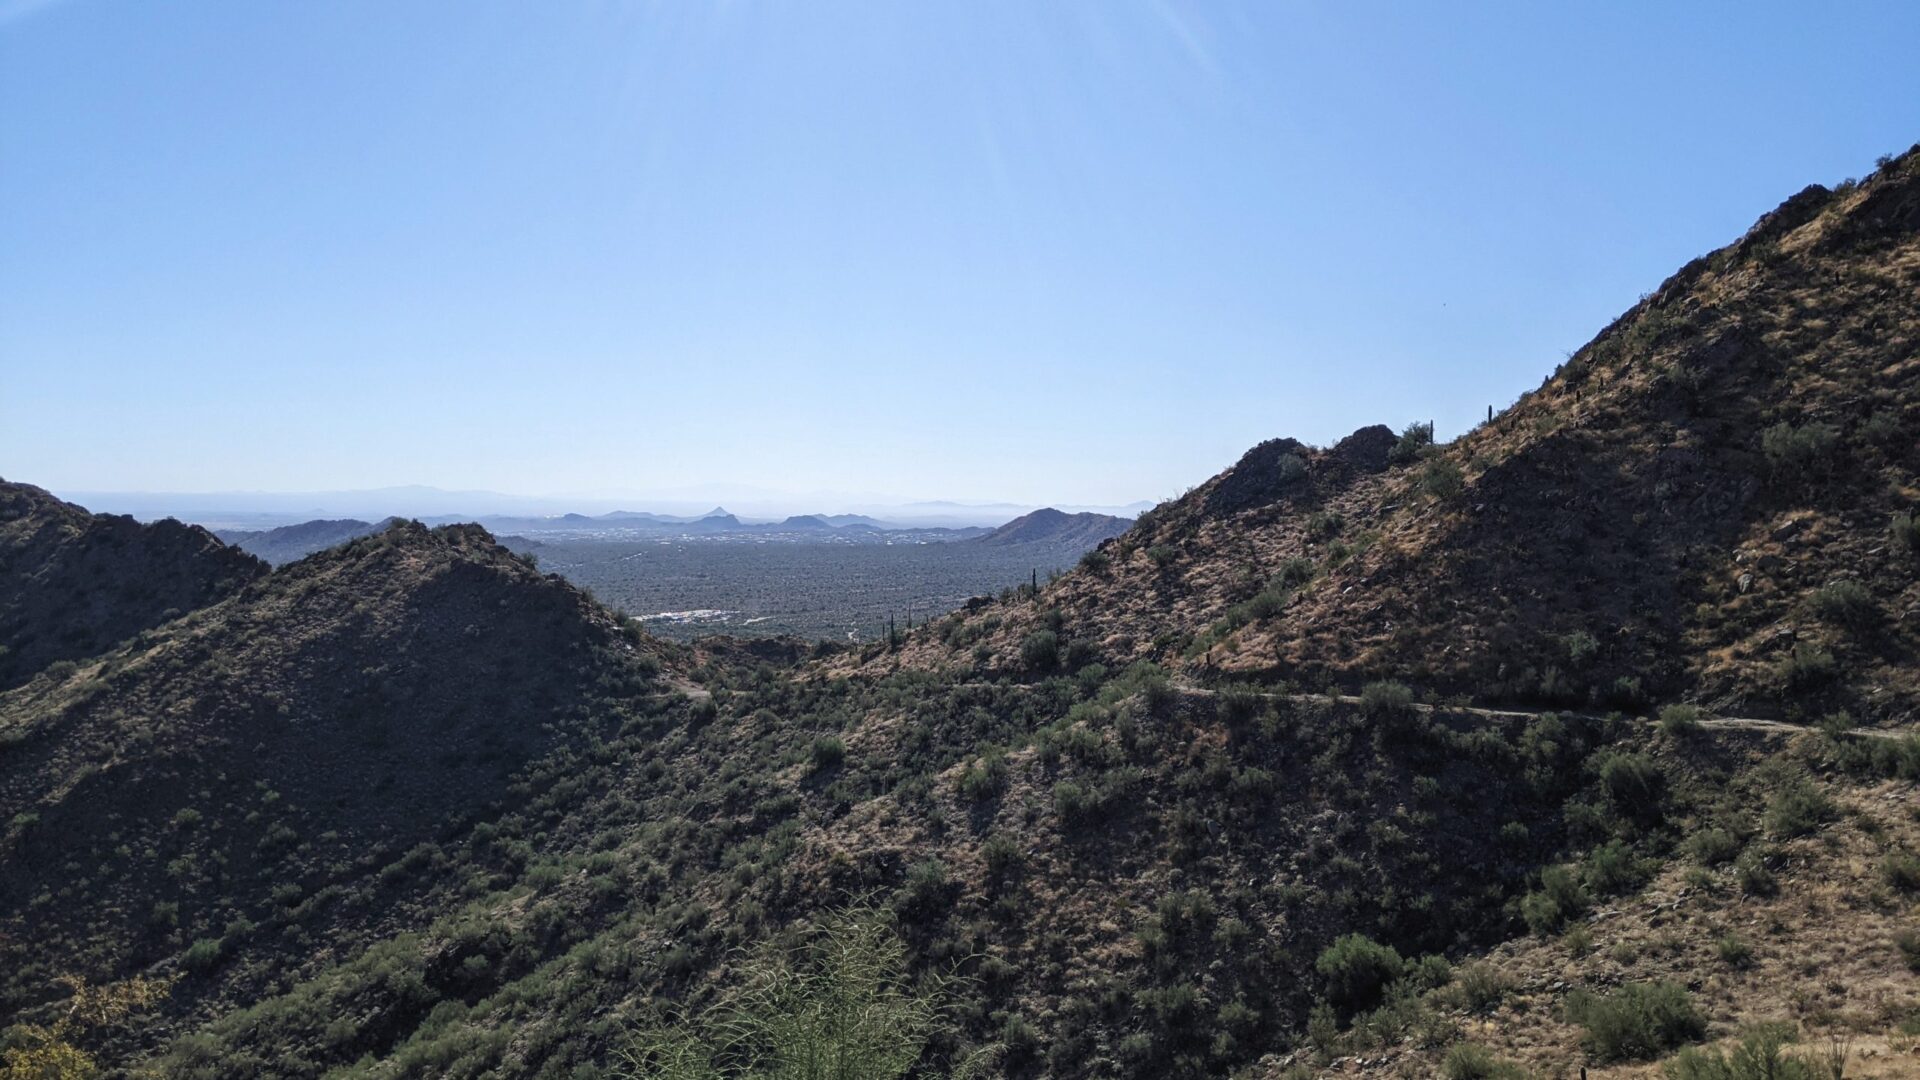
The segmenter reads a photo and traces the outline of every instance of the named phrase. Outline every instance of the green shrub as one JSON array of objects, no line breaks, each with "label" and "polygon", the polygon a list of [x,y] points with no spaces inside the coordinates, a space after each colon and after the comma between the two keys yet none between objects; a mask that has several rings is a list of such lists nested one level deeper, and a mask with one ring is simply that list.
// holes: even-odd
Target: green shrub
[{"label": "green shrub", "polygon": [[1754,954],[1751,945],[1737,934],[1729,932],[1718,938],[1715,945],[1716,952],[1722,962],[1731,967],[1744,969],[1752,965]]},{"label": "green shrub", "polygon": [[1893,514],[1890,525],[1890,538],[1895,548],[1908,553],[1920,553],[1920,523],[1910,511]]},{"label": "green shrub", "polygon": [[1816,644],[1804,642],[1795,645],[1790,654],[1778,665],[1777,674],[1781,682],[1791,689],[1804,690],[1822,685],[1833,680],[1838,675],[1838,663],[1830,651]]},{"label": "green shrub", "polygon": [[1659,817],[1661,800],[1665,786],[1665,778],[1656,762],[1644,754],[1609,752],[1600,757],[1597,770],[1602,784],[1617,812],[1627,817],[1647,820]]},{"label": "green shrub", "polygon": [[1830,799],[1810,782],[1800,779],[1792,782],[1774,794],[1770,800],[1763,816],[1763,823],[1769,835],[1777,839],[1784,839],[1808,834],[1833,817],[1835,809]]},{"label": "green shrub", "polygon": [[1111,564],[1111,558],[1104,550],[1094,549],[1084,553],[1079,562],[1080,568],[1092,574],[1103,576],[1109,571]]},{"label": "green shrub", "polygon": [[1907,851],[1895,851],[1886,856],[1880,867],[1881,880],[1890,888],[1900,893],[1913,894],[1920,891],[1920,858]]},{"label": "green shrub", "polygon": [[1696,733],[1700,726],[1700,710],[1695,706],[1687,704],[1670,704],[1661,708],[1659,715],[1659,729],[1670,737],[1681,738],[1688,737]]},{"label": "green shrub", "polygon": [[222,955],[222,942],[211,938],[201,938],[195,940],[182,956],[181,964],[187,970],[194,973],[205,973],[217,965]]},{"label": "green shrub", "polygon": [[1912,928],[1904,928],[1894,933],[1893,942],[1907,967],[1912,970],[1920,973],[1920,932]]},{"label": "green shrub", "polygon": [[1157,568],[1164,569],[1172,565],[1178,556],[1178,551],[1174,547],[1163,544],[1158,544],[1149,547],[1146,552],[1149,558]]},{"label": "green shrub", "polygon": [[1878,607],[1871,592],[1858,582],[1850,579],[1841,579],[1826,584],[1811,594],[1810,605],[1815,615],[1824,621],[1840,626],[1857,629],[1870,626],[1878,617]]},{"label": "green shrub", "polygon": [[1023,639],[1020,649],[1022,664],[1029,669],[1039,671],[1051,670],[1058,665],[1060,658],[1060,645],[1058,635],[1050,629],[1040,629],[1030,633]]},{"label": "green shrub", "polygon": [[1413,694],[1410,688],[1398,681],[1374,681],[1364,685],[1360,696],[1362,707],[1367,713],[1377,716],[1388,715],[1405,711],[1413,703]]},{"label": "green shrub", "polygon": [[1558,931],[1568,920],[1584,913],[1590,902],[1585,889],[1576,875],[1566,866],[1553,866],[1541,872],[1541,888],[1522,897],[1520,906],[1521,916],[1535,935],[1548,936]]},{"label": "green shrub", "polygon": [[1647,880],[1650,870],[1646,863],[1635,855],[1631,847],[1619,840],[1613,840],[1595,849],[1589,854],[1585,869],[1585,881],[1592,891],[1603,896],[1626,892],[1637,888]]},{"label": "green shrub", "polygon": [[1830,424],[1816,421],[1798,426],[1784,422],[1765,429],[1762,434],[1762,450],[1775,481],[1784,485],[1809,485],[1831,471],[1839,444],[1839,431]]},{"label": "green shrub", "polygon": [[1806,1062],[1782,1053],[1784,1047],[1795,1041],[1795,1033],[1789,1024],[1763,1024],[1743,1030],[1739,1043],[1728,1053],[1715,1048],[1685,1047],[1664,1069],[1669,1080],[1827,1080],[1825,1073],[1818,1073]]},{"label": "green shrub", "polygon": [[1406,464],[1419,458],[1423,451],[1434,444],[1434,430],[1432,424],[1415,422],[1407,426],[1403,431],[1397,443],[1389,450],[1388,459],[1392,464]]},{"label": "green shrub", "polygon": [[1711,826],[1689,836],[1684,844],[1685,852],[1694,860],[1704,866],[1716,866],[1732,861],[1740,852],[1744,845],[1743,841],[1731,831]]},{"label": "green shrub", "polygon": [[1522,1080],[1528,1074],[1517,1065],[1497,1058],[1490,1050],[1476,1044],[1462,1042],[1454,1044],[1448,1051],[1442,1062],[1442,1074],[1445,1080]]},{"label": "green shrub", "polygon": [[1407,965],[1396,950],[1360,934],[1348,934],[1338,939],[1321,952],[1316,961],[1316,969],[1326,982],[1326,996],[1333,1004],[1351,1014],[1378,1004],[1388,986],[1402,976]]},{"label": "green shrub", "polygon": [[1468,1010],[1478,1013],[1492,1012],[1514,988],[1516,981],[1502,970],[1484,962],[1477,962],[1459,970],[1456,981],[1461,999]]},{"label": "green shrub", "polygon": [[1778,892],[1777,880],[1766,864],[1764,856],[1754,851],[1749,851],[1735,863],[1736,880],[1742,892],[1752,896],[1771,896]]},{"label": "green shrub", "polygon": [[1459,465],[1444,457],[1434,457],[1424,463],[1416,479],[1417,489],[1423,494],[1437,501],[1451,500],[1460,494],[1464,486],[1464,474]]},{"label": "green shrub", "polygon": [[812,767],[817,771],[830,769],[839,765],[845,759],[846,749],[844,741],[840,737],[831,735],[818,738],[813,742],[810,753]]},{"label": "green shrub", "polygon": [[962,797],[972,801],[978,801],[995,796],[1004,791],[1009,781],[1010,771],[1002,751],[991,750],[962,770],[957,782],[957,790]]},{"label": "green shrub", "polygon": [[1575,667],[1583,667],[1599,652],[1599,643],[1591,634],[1583,630],[1576,630],[1564,636],[1561,641],[1567,653],[1569,662]]},{"label": "green shrub", "polygon": [[1707,1026],[1684,987],[1669,981],[1650,983],[1630,983],[1603,997],[1582,992],[1569,998],[1568,1011],[1571,1019],[1586,1029],[1583,1044],[1592,1058],[1600,1063],[1654,1059],[1704,1036]]},{"label": "green shrub", "polygon": [[1345,522],[1343,516],[1336,511],[1314,511],[1306,520],[1306,534],[1309,539],[1315,541],[1325,541],[1339,534],[1344,527]]},{"label": "green shrub", "polygon": [[1005,878],[1017,873],[1024,864],[1026,857],[1025,848],[1009,834],[995,832],[982,844],[981,853],[989,874],[996,878]]}]

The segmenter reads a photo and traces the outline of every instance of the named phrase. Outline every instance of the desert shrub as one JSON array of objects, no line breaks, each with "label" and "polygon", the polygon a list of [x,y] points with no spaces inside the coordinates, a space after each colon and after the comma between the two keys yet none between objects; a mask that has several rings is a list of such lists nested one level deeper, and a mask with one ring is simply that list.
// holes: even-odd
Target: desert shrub
[{"label": "desert shrub", "polygon": [[1111,558],[1104,550],[1094,549],[1084,553],[1079,562],[1080,568],[1095,575],[1105,575],[1111,567]]},{"label": "desert shrub", "polygon": [[1745,939],[1734,933],[1727,933],[1717,939],[1715,945],[1716,953],[1722,962],[1731,967],[1743,969],[1752,965],[1754,955],[1752,947]]},{"label": "desert shrub", "polygon": [[1920,523],[1911,512],[1901,512],[1893,514],[1890,525],[1890,538],[1896,548],[1911,553],[1920,552]]},{"label": "desert shrub", "polygon": [[1826,475],[1831,470],[1839,444],[1839,431],[1832,425],[1817,421],[1798,426],[1784,422],[1766,428],[1762,434],[1762,450],[1773,478],[1778,482],[1791,485],[1806,485]]},{"label": "desert shrub", "polygon": [[1804,835],[1813,831],[1833,817],[1835,810],[1831,800],[1814,785],[1803,779],[1796,779],[1775,793],[1769,802],[1763,816],[1763,823],[1769,835],[1777,839],[1783,839]]},{"label": "desert shrub", "polygon": [[1582,992],[1568,998],[1568,1016],[1587,1030],[1582,1044],[1593,1058],[1600,1063],[1653,1059],[1705,1036],[1706,1024],[1685,988],[1668,980],[1652,983],[1629,983],[1610,994],[1598,996]]},{"label": "desert shrub", "polygon": [[1541,888],[1524,896],[1520,906],[1521,915],[1531,931],[1537,935],[1546,936],[1558,931],[1567,921],[1585,912],[1591,901],[1579,878],[1566,866],[1554,866],[1541,871]]},{"label": "desert shrub", "polygon": [[1603,896],[1626,892],[1638,887],[1645,882],[1650,872],[1647,864],[1636,856],[1628,845],[1618,840],[1613,840],[1591,851],[1585,866],[1585,881],[1592,891]]},{"label": "desert shrub", "polygon": [[1293,557],[1284,561],[1279,568],[1273,580],[1279,585],[1288,588],[1295,588],[1308,582],[1314,577],[1315,567],[1311,560],[1301,557]]},{"label": "desert shrub", "polygon": [[1776,668],[1778,679],[1790,689],[1806,689],[1827,683],[1838,675],[1838,663],[1831,652],[1815,644],[1803,642],[1795,645],[1790,654]]},{"label": "desert shrub", "polygon": [[1289,485],[1304,479],[1309,471],[1306,461],[1297,454],[1288,453],[1280,456],[1275,463],[1276,482],[1285,485]]},{"label": "desert shrub", "polygon": [[1810,606],[1817,617],[1832,624],[1856,629],[1871,625],[1879,611],[1871,592],[1855,580],[1841,579],[1826,584],[1814,592],[1810,599]]},{"label": "desert shrub", "polygon": [[1920,858],[1909,852],[1896,850],[1883,859],[1880,869],[1881,880],[1890,888],[1901,893],[1912,894],[1920,891]]},{"label": "desert shrub", "polygon": [[996,832],[988,837],[980,850],[989,874],[996,878],[1006,878],[1019,871],[1026,859],[1026,849],[1010,835]]},{"label": "desert shrub", "polygon": [[209,971],[218,964],[222,954],[222,944],[218,939],[201,938],[194,941],[190,947],[182,954],[181,963],[186,970],[196,973],[203,973]]},{"label": "desert shrub", "polygon": [[1177,559],[1178,551],[1174,547],[1163,544],[1157,544],[1149,547],[1146,552],[1149,558],[1157,568],[1166,569]]},{"label": "desert shrub", "polygon": [[1416,486],[1421,493],[1438,501],[1450,500],[1459,495],[1464,486],[1464,474],[1459,465],[1444,457],[1434,457],[1424,463],[1416,479]]},{"label": "desert shrub", "polygon": [[1599,643],[1591,634],[1583,630],[1576,630],[1564,636],[1561,640],[1566,651],[1569,662],[1576,667],[1584,667],[1599,651]]},{"label": "desert shrub", "polygon": [[1314,511],[1306,520],[1306,535],[1310,540],[1325,541],[1339,534],[1345,526],[1344,517],[1336,511]]},{"label": "desert shrub", "polygon": [[907,1075],[916,1065],[929,1038],[939,1024],[950,983],[923,975],[917,982],[907,974],[907,948],[875,913],[835,915],[800,948],[787,952],[767,948],[744,964],[743,980],[718,1003],[676,1025],[656,1025],[633,1031],[619,1054],[618,1076],[654,1080],[720,1080],[731,1077],[854,1077],[881,1080]]},{"label": "desert shrub", "polygon": [[844,741],[838,736],[828,735],[816,739],[811,746],[810,755],[811,764],[816,771],[830,769],[839,765],[845,759],[846,749]]},{"label": "desert shrub", "polygon": [[1893,942],[1903,961],[1910,970],[1920,972],[1920,931],[1910,927],[1897,931],[1893,938]]},{"label": "desert shrub", "polygon": [[1517,1065],[1497,1058],[1490,1050],[1476,1044],[1461,1042],[1450,1047],[1442,1062],[1442,1076],[1447,1080],[1522,1080],[1528,1074]]},{"label": "desert shrub", "polygon": [[1497,1007],[1514,988],[1516,980],[1502,970],[1484,962],[1478,962],[1459,969],[1456,982],[1460,998],[1468,1010],[1481,1013],[1490,1012]]},{"label": "desert shrub", "polygon": [[1858,433],[1863,440],[1872,445],[1890,449],[1898,445],[1902,437],[1902,420],[1898,411],[1884,409],[1875,412],[1859,426]]},{"label": "desert shrub", "polygon": [[1061,780],[1054,785],[1052,793],[1055,811],[1064,821],[1075,822],[1082,820],[1091,814],[1099,803],[1098,792],[1085,784],[1071,780]]},{"label": "desert shrub", "polygon": [[1700,720],[1700,710],[1695,706],[1687,704],[1669,704],[1661,708],[1659,715],[1659,727],[1662,732],[1672,737],[1679,738],[1691,736],[1699,730]]},{"label": "desert shrub", "polygon": [[997,795],[1005,790],[1011,773],[1003,752],[992,750],[966,767],[959,776],[957,786],[959,794],[968,800],[977,801]]},{"label": "desert shrub", "polygon": [[1684,843],[1685,852],[1700,865],[1711,866],[1724,864],[1734,859],[1745,845],[1740,837],[1726,829],[1710,827],[1691,834]]},{"label": "desert shrub", "polygon": [[1786,1024],[1761,1024],[1744,1030],[1737,1045],[1728,1053],[1716,1048],[1685,1047],[1664,1069],[1669,1080],[1827,1080],[1806,1062],[1782,1053],[1785,1047],[1796,1040],[1793,1028]]},{"label": "desert shrub", "polygon": [[1396,949],[1359,934],[1348,934],[1338,939],[1321,952],[1316,961],[1316,969],[1325,980],[1327,999],[1349,1014],[1378,1004],[1388,986],[1402,976],[1407,965]]},{"label": "desert shrub", "polygon": [[1053,630],[1041,629],[1030,633],[1023,639],[1020,649],[1022,664],[1029,669],[1040,671],[1051,670],[1060,662],[1060,645],[1058,636]]},{"label": "desert shrub", "polygon": [[1603,787],[1617,811],[1624,816],[1645,819],[1658,816],[1660,800],[1664,791],[1665,779],[1657,763],[1643,754],[1610,752],[1600,758],[1597,770]]},{"label": "desert shrub", "polygon": [[1757,851],[1749,851],[1735,863],[1736,881],[1743,893],[1752,896],[1771,896],[1778,892],[1778,883],[1772,871],[1766,864],[1765,857]]},{"label": "desert shrub", "polygon": [[1390,462],[1396,464],[1408,463],[1420,457],[1422,452],[1433,444],[1434,440],[1433,424],[1416,422],[1407,426],[1403,431],[1398,441],[1389,451],[1388,457]]},{"label": "desert shrub", "polygon": [[1396,681],[1385,680],[1366,683],[1360,695],[1362,707],[1367,713],[1377,716],[1403,712],[1412,704],[1413,694],[1410,688]]}]

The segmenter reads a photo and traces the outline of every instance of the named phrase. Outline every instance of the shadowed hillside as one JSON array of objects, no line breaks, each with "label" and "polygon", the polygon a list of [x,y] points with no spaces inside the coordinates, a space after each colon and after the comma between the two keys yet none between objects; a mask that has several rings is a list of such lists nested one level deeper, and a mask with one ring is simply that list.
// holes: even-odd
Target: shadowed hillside
[{"label": "shadowed hillside", "polygon": [[169,519],[145,525],[123,516],[95,515],[29,485],[0,481],[0,690],[20,684],[53,662],[92,656],[129,637],[219,599],[266,572],[266,566],[251,556],[224,546],[206,530]]},{"label": "shadowed hillside", "polygon": [[[543,576],[473,525],[437,529],[402,523],[253,581],[226,599],[67,671],[0,695],[0,915],[0,948],[13,975],[0,994],[32,993],[50,962],[97,977],[131,973],[232,921],[267,923],[298,900],[376,868],[390,856],[515,801],[514,779],[530,761],[606,730],[608,701],[651,696],[660,664],[650,644],[620,630],[613,616],[560,580]],[[76,877],[72,860],[82,856],[100,872]]]}]

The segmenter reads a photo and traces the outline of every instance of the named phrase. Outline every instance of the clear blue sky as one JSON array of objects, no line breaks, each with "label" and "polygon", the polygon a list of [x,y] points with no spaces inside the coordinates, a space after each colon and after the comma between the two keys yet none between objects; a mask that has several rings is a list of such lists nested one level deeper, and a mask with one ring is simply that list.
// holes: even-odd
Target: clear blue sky
[{"label": "clear blue sky", "polygon": [[1327,442],[1366,422],[1437,418],[1443,437],[1515,398],[1637,296],[1809,182],[1835,182],[1920,139],[1920,3],[1214,4],[978,0],[950,3],[162,3],[0,0],[0,474],[69,490],[323,489],[409,483],[533,493],[637,492],[721,483],[948,498],[1093,503],[1177,494],[1271,435]]}]

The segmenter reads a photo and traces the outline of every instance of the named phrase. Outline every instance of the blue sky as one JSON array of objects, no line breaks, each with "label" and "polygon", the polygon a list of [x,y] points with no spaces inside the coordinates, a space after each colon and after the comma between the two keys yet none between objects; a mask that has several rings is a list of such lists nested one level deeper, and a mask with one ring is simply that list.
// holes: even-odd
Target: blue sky
[{"label": "blue sky", "polygon": [[306,490],[416,483],[530,493],[638,494],[715,485],[1021,502],[1112,503],[1177,494],[1272,435],[1328,443],[1360,424],[1434,418],[1444,437],[1512,399],[1685,260],[1726,242],[1800,186],[1858,175],[1920,138],[1920,4],[1212,4],[972,0],[962,3],[115,3],[108,0],[0,1],[0,474],[64,490]]}]

